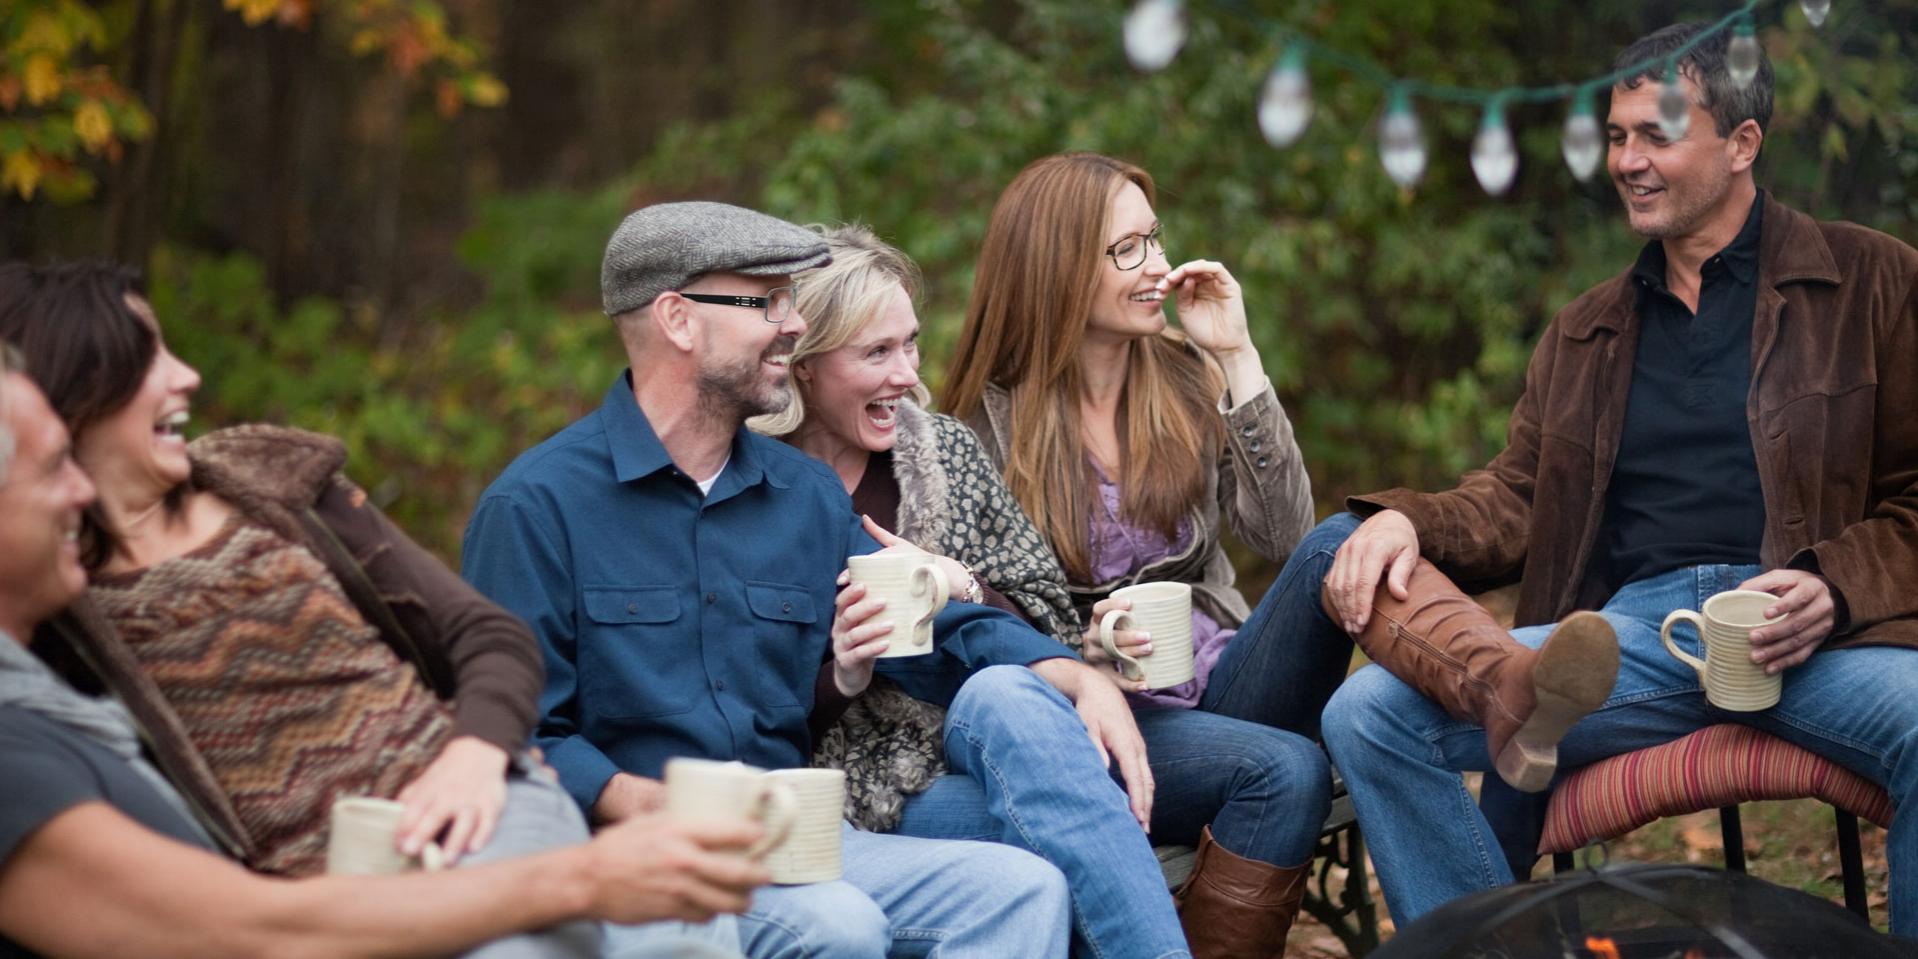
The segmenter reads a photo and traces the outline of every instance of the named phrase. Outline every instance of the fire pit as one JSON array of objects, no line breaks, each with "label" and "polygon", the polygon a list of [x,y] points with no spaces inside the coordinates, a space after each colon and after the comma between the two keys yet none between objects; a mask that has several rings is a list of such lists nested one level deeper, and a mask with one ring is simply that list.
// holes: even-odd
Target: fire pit
[{"label": "fire pit", "polygon": [[1639,865],[1608,867],[1541,882],[1520,884],[1461,898],[1400,929],[1392,940],[1372,955],[1377,959],[1410,959],[1414,957],[1503,957],[1509,959],[1758,959],[1918,957],[1918,942],[1879,934],[1852,913],[1832,903],[1745,875],[1696,866]]}]

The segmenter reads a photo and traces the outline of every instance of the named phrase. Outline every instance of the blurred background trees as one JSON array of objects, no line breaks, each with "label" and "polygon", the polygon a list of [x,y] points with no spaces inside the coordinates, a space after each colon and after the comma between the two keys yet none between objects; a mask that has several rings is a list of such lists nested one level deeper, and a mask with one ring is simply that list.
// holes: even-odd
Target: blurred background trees
[{"label": "blurred background trees", "polygon": [[[1580,290],[1626,267],[1637,248],[1607,182],[1576,183],[1557,156],[1563,106],[1515,108],[1509,116],[1523,153],[1516,187],[1497,200],[1478,189],[1465,158],[1479,117],[1469,109],[1420,104],[1432,161],[1416,191],[1399,191],[1379,170],[1374,143],[1383,90],[1329,71],[1314,72],[1315,119],[1297,146],[1274,151],[1258,136],[1254,105],[1284,24],[1406,76],[1477,86],[1546,84],[1603,74],[1624,43],[1669,21],[1723,16],[1736,3],[1627,0],[1517,4],[1489,0],[1191,1],[1192,37],[1167,71],[1142,76],[1123,58],[1118,0],[563,0],[0,0],[0,256],[107,256],[145,266],[169,340],[205,374],[199,426],[272,419],[337,433],[354,447],[353,471],[420,537],[452,556],[473,498],[513,455],[596,404],[624,361],[596,304],[602,243],[625,211],[668,198],[723,198],[806,223],[863,219],[922,263],[928,378],[937,387],[971,281],[972,258],[996,193],[1030,159],[1066,148],[1106,151],[1139,162],[1157,177],[1170,256],[1221,259],[1243,282],[1266,365],[1298,428],[1324,512],[1348,493],[1394,484],[1436,487],[1495,452],[1532,343],[1555,310]],[[1759,7],[1759,34],[1778,71],[1778,106],[1760,169],[1760,182],[1797,207],[1918,240],[1918,0],[1839,0],[1819,31],[1783,0]]]}]

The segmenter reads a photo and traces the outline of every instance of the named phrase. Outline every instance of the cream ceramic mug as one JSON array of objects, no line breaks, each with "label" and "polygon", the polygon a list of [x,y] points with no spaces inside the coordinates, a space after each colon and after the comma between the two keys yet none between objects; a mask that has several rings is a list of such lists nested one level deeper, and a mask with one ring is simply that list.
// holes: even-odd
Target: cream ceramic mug
[{"label": "cream ceramic mug", "polygon": [[[1708,702],[1724,710],[1749,712],[1769,708],[1781,698],[1782,674],[1767,674],[1762,666],[1751,661],[1751,631],[1768,623],[1763,611],[1779,599],[1772,594],[1753,590],[1729,590],[1710,597],[1702,605],[1702,611],[1676,610],[1667,616],[1661,628],[1661,639],[1671,654],[1696,669]],[[1681,650],[1672,640],[1673,627],[1680,622],[1689,622],[1698,630],[1706,654],[1703,661]]]},{"label": "cream ceramic mug", "polygon": [[842,825],[846,796],[846,774],[843,770],[820,768],[774,770],[764,774],[765,779],[790,790],[796,801],[796,814],[790,835],[768,853],[765,862],[776,884],[805,884],[839,879],[843,874]]},{"label": "cream ceramic mug", "polygon": [[890,658],[921,655],[933,652],[932,621],[947,603],[951,584],[933,555],[903,551],[874,553],[850,557],[848,563],[852,581],[866,585],[868,599],[876,598],[885,601],[885,608],[871,619],[869,623],[890,622],[894,627],[887,639],[889,647],[879,658]]},{"label": "cream ceramic mug", "polygon": [[[1164,689],[1190,681],[1195,677],[1191,596],[1191,586],[1176,582],[1151,582],[1132,585],[1114,591],[1110,596],[1130,600],[1131,610],[1109,610],[1099,622],[1099,640],[1107,654],[1122,665],[1123,672],[1130,679],[1143,679],[1149,689]],[[1149,632],[1152,653],[1135,658],[1119,651],[1115,642],[1115,631],[1121,627]]]},{"label": "cream ceramic mug", "polygon": [[798,812],[797,801],[791,789],[769,779],[761,769],[742,763],[682,757],[666,761],[663,779],[666,791],[664,812],[675,819],[692,820],[719,818],[754,819],[764,827],[764,836],[745,851],[748,858],[759,859],[788,839]]},{"label": "cream ceramic mug", "polygon": [[428,843],[417,857],[410,857],[399,851],[395,842],[405,808],[398,801],[364,796],[351,796],[338,798],[331,808],[325,872],[340,875],[389,875],[417,869],[436,871],[444,867],[444,855],[438,844]]}]

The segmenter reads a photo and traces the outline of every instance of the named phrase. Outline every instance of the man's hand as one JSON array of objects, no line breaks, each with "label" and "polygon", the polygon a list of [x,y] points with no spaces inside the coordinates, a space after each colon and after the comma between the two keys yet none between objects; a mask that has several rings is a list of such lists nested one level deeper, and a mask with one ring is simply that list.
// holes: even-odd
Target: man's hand
[{"label": "man's hand", "polygon": [[1029,667],[1073,702],[1104,767],[1117,761],[1133,815],[1149,834],[1155,784],[1148,764],[1146,748],[1131,711],[1117,687],[1091,667],[1070,658],[1061,657],[1038,661]]},{"label": "man's hand", "polygon": [[1358,634],[1371,617],[1375,597],[1382,573],[1392,597],[1402,600],[1407,598],[1407,583],[1419,557],[1418,534],[1409,519],[1403,513],[1387,509],[1379,512],[1363,522],[1339,549],[1325,580],[1326,593],[1333,608],[1334,617],[1348,634]]},{"label": "man's hand", "polygon": [[760,826],[746,819],[679,822],[660,815],[633,816],[597,834],[588,846],[593,895],[591,914],[602,921],[629,924],[668,920],[702,923],[721,913],[740,913],[749,907],[752,890],[771,881],[770,873],[762,863],[745,858],[744,851],[763,834]]},{"label": "man's hand", "polygon": [[1772,593],[1780,600],[1763,610],[1767,618],[1783,616],[1781,620],[1753,630],[1750,635],[1753,662],[1762,665],[1768,674],[1776,674],[1805,661],[1832,632],[1835,619],[1835,605],[1827,582],[1816,574],[1800,570],[1776,569],[1761,574],[1740,584],[1737,588]]},{"label": "man's hand", "polygon": [[501,748],[471,735],[449,739],[433,762],[396,795],[404,810],[396,838],[401,853],[412,856],[445,831],[442,847],[449,865],[470,852],[477,852],[490,840],[506,800],[505,776],[509,757]]},{"label": "man's hand", "polygon": [[889,638],[894,626],[889,622],[868,622],[886,607],[885,601],[878,599],[866,600],[867,586],[862,583],[850,583],[850,571],[842,571],[837,582],[844,587],[835,598],[835,616],[831,631],[834,682],[840,694],[853,698],[868,688],[873,675],[876,659],[889,648]]},{"label": "man's hand", "polygon": [[657,812],[664,808],[665,796],[664,785],[661,781],[621,772],[614,775],[603,788],[592,809],[592,817],[595,823],[614,823],[645,814]]}]

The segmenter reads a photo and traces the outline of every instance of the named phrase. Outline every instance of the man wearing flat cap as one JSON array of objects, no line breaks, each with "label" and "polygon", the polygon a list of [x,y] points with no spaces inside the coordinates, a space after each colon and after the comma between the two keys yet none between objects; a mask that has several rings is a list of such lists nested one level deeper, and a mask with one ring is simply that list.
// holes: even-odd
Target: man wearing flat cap
[{"label": "man wearing flat cap", "polygon": [[[544,647],[547,675],[536,738],[573,798],[598,821],[609,822],[661,806],[665,760],[678,756],[741,761],[769,770],[805,765],[813,736],[871,682],[873,658],[847,655],[848,631],[871,611],[856,588],[841,593],[836,580],[849,555],[875,551],[834,472],[784,443],[747,431],[746,418],[783,409],[790,400],[788,361],[807,323],[795,307],[793,275],[830,262],[820,235],[769,216],[716,202],[651,205],[628,216],[607,244],[601,290],[630,362],[598,409],[519,457],[485,492],[466,531],[464,573],[477,587],[530,623]],[[1064,956],[1070,904],[1061,872],[1037,856],[1009,845],[864,833],[845,826],[843,880],[761,889],[739,924],[740,946],[751,956],[879,957],[906,943],[950,957]],[[1086,726],[1109,749],[1137,739],[1136,728],[1098,728],[1101,707],[1074,706],[1026,666],[1082,700],[1125,712],[1115,690],[1016,618],[985,606],[954,602],[934,621],[940,655],[900,683],[915,693],[979,715],[975,738],[1023,736],[1018,748],[1032,749],[1033,730],[999,733],[984,703],[1000,696],[1050,696],[1053,739],[1044,745],[1110,788],[1085,800],[1122,821],[1129,818],[1124,794],[1110,783]],[[1057,792],[1036,767],[1029,780]]]}]

